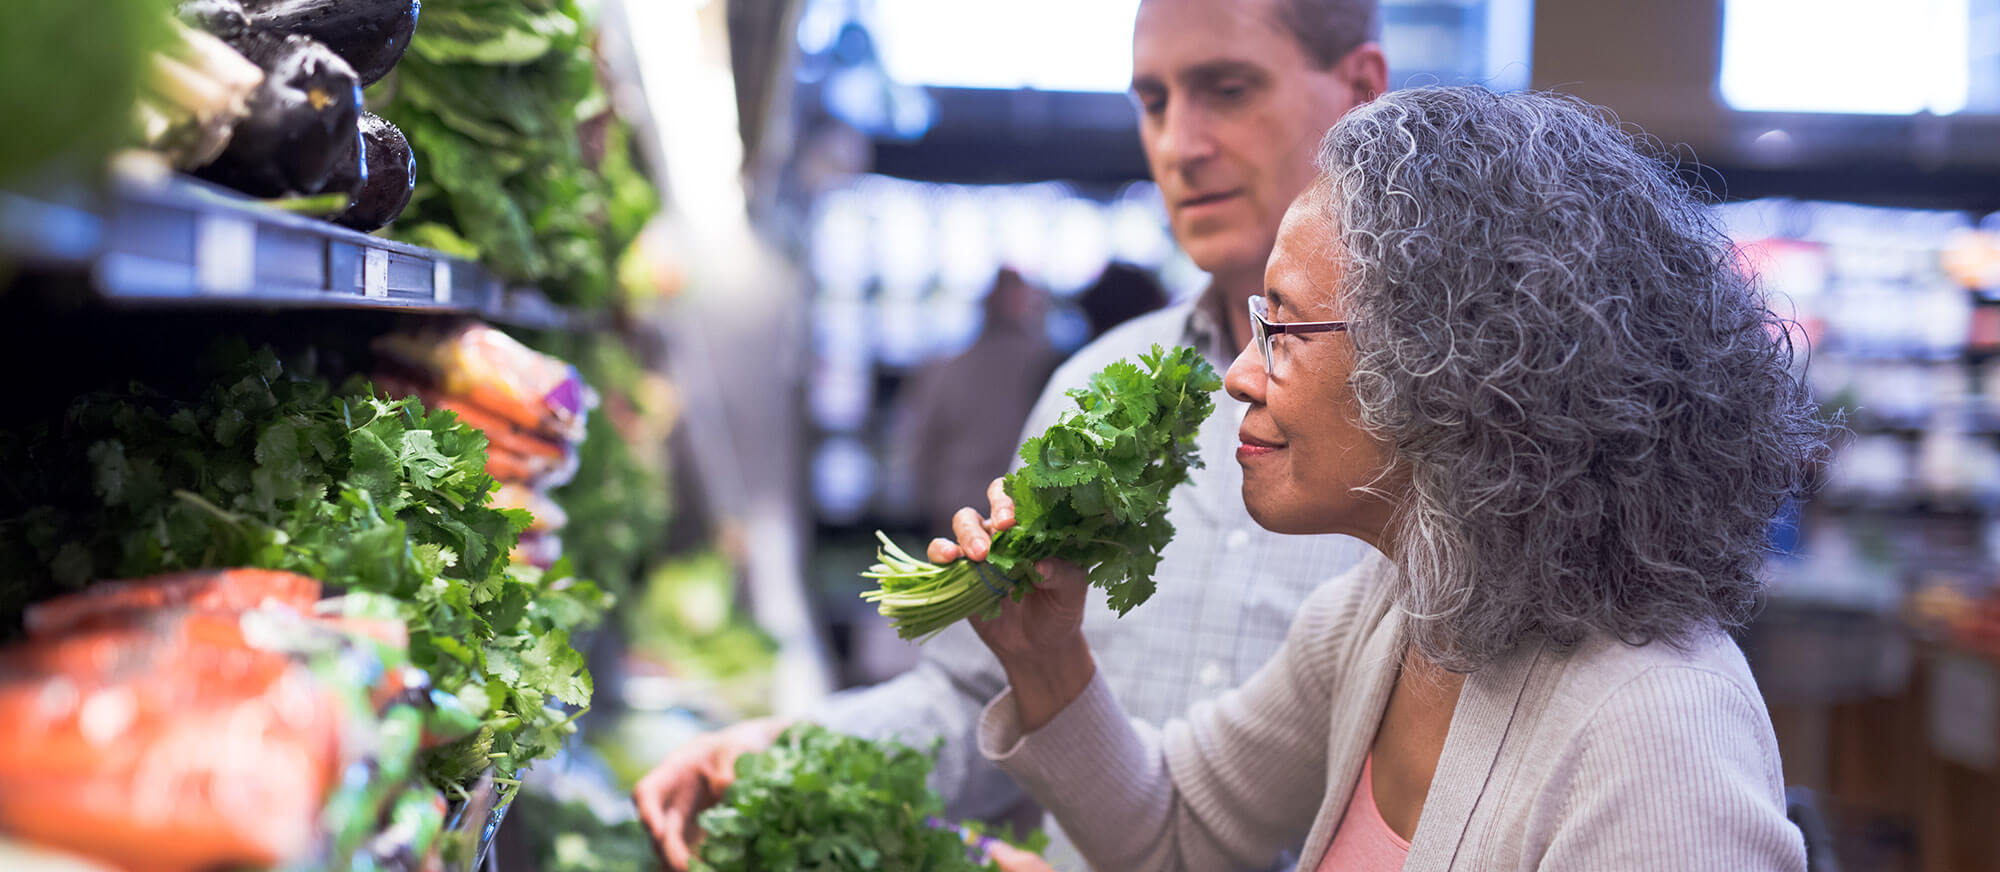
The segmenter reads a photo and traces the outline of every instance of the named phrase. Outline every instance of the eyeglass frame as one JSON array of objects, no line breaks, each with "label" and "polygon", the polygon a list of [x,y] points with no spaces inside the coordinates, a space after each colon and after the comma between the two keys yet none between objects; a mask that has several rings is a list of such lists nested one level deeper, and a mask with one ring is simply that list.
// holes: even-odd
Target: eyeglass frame
[{"label": "eyeglass frame", "polygon": [[1267,376],[1276,375],[1271,349],[1271,336],[1285,334],[1304,334],[1347,331],[1352,321],[1346,320],[1307,322],[1271,322],[1264,314],[1269,308],[1263,295],[1251,295],[1248,300],[1248,306],[1252,321],[1253,342],[1258,346],[1264,363]]}]

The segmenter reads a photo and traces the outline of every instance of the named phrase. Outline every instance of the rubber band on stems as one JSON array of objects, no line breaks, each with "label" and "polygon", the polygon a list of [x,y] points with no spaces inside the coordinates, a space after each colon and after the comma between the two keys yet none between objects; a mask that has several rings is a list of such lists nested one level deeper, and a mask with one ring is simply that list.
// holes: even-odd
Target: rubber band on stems
[{"label": "rubber band on stems", "polygon": [[[998,597],[1004,597],[1008,596],[1008,591],[995,586],[988,576],[987,565],[985,561],[970,561],[982,583]],[[1009,589],[1013,586],[1010,582]]]}]

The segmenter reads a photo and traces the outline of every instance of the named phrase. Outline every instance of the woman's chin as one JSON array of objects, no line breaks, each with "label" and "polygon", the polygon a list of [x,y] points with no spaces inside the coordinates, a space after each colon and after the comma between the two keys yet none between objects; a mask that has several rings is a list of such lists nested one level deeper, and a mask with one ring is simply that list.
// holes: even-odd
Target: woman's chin
[{"label": "woman's chin", "polygon": [[1331,532],[1328,528],[1309,512],[1301,512],[1292,507],[1272,504],[1280,501],[1264,499],[1253,499],[1246,487],[1245,502],[1249,515],[1259,526],[1271,532],[1290,535],[1310,535]]}]

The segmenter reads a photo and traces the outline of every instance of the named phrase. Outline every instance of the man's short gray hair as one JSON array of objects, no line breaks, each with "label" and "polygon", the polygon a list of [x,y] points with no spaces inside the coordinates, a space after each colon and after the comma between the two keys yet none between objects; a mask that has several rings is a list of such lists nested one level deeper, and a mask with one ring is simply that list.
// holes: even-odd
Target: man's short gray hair
[{"label": "man's short gray hair", "polygon": [[1375,0],[1274,0],[1278,23],[1294,36],[1315,68],[1322,70],[1330,69],[1354,49],[1368,42],[1379,40],[1382,26],[1380,4]]},{"label": "man's short gray hair", "polygon": [[1711,214],[1664,163],[1646,154],[1600,110],[1573,99],[1540,93],[1497,94],[1477,88],[1423,88],[1393,92],[1347,114],[1323,140],[1315,191],[1334,221],[1356,359],[1351,381],[1364,427],[1393,445],[1391,476],[1408,476],[1412,492],[1396,531],[1411,639],[1421,654],[1458,671],[1475,670],[1527,639],[1542,638],[1566,647],[1595,632],[1631,643],[1682,642],[1702,627],[1738,627],[1754,613],[1770,523],[1787,499],[1801,494],[1808,468],[1825,455],[1828,430],[1795,370],[1794,330],[1735,263],[1729,241]]}]

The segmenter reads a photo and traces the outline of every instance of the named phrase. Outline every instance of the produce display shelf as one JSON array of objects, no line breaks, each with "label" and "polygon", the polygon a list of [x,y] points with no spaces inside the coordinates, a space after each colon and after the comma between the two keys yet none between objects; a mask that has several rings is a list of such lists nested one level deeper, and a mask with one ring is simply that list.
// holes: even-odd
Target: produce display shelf
[{"label": "produce display shelf", "polygon": [[497,856],[493,850],[500,827],[512,803],[501,801],[504,792],[494,780],[493,772],[489,768],[470,789],[466,799],[452,802],[444,824],[445,838],[463,840],[470,848],[469,854],[456,863],[447,863],[448,872],[479,872],[497,867]]},{"label": "produce display shelf", "polygon": [[561,329],[572,324],[570,314],[532,288],[512,286],[475,263],[438,252],[354,231],[311,217],[290,213],[192,178],[123,173],[96,191],[74,187],[32,192],[0,190],[0,257],[34,266],[88,270],[94,291],[108,303],[136,305],[203,305],[251,308],[353,308],[469,314],[499,323],[535,329]]}]

